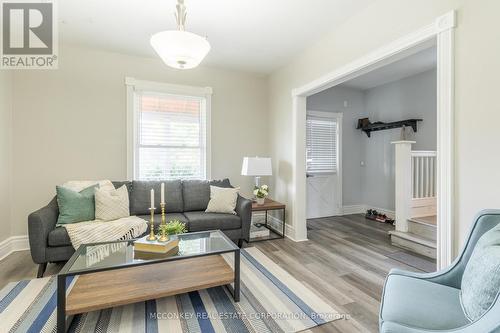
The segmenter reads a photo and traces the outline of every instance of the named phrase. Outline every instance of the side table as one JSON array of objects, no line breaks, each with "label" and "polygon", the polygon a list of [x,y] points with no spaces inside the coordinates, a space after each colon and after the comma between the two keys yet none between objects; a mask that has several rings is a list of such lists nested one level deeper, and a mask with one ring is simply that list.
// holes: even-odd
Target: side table
[{"label": "side table", "polygon": [[[252,238],[248,239],[248,243],[268,240],[284,238],[285,236],[285,215],[286,205],[282,203],[266,198],[263,205],[259,205],[255,202],[252,203],[252,213],[257,212],[264,212],[265,216],[265,222],[261,225],[266,228],[270,230],[269,236],[264,237]],[[279,230],[268,223],[269,217],[269,211],[278,211],[282,211],[281,230]]]}]

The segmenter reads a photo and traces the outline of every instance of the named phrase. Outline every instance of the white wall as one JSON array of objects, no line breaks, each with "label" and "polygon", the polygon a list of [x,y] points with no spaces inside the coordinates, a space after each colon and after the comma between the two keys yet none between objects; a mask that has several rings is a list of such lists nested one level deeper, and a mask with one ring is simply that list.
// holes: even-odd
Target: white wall
[{"label": "white wall", "polygon": [[0,71],[0,242],[9,237],[11,233],[11,213],[10,209],[11,197],[11,144],[12,108],[12,76],[10,71]]},{"label": "white wall", "polygon": [[[436,150],[436,69],[415,75],[366,90],[361,90],[340,86],[331,88],[311,96],[307,98],[307,110],[317,110],[343,113],[343,205],[366,205],[371,207],[394,211],[395,200],[394,195],[395,188],[394,179],[394,148],[391,142],[400,139],[401,129],[395,129],[373,132],[369,139],[364,132],[356,129],[358,118],[369,117],[371,122],[379,121],[388,122],[414,118],[425,119],[418,123],[418,132],[414,134],[411,128],[407,129],[408,139],[415,140],[414,150]],[[347,101],[347,108],[343,105]],[[365,162],[363,167],[360,162]]]},{"label": "white wall", "polygon": [[9,71],[0,71],[0,242],[9,237],[11,233],[11,216],[10,212],[11,194],[11,185],[12,139],[12,73]]},{"label": "white wall", "polygon": [[[365,91],[364,98],[365,104],[365,115],[373,122],[377,121],[388,122],[412,118],[423,119],[423,121],[418,123],[418,130],[415,134],[410,127],[406,130],[408,134],[407,138],[417,142],[412,146],[413,150],[436,150],[437,114],[436,115],[437,101],[436,70],[432,70],[400,80],[379,86]],[[393,211],[395,210],[395,165],[394,146],[390,143],[400,139],[401,128],[376,132],[372,132],[370,138],[364,135],[363,146],[365,166],[363,169],[362,202],[368,206]]]},{"label": "white wall", "polygon": [[498,170],[500,155],[496,154],[498,143],[497,125],[500,121],[500,105],[498,101],[498,76],[500,72],[500,43],[495,42],[498,38],[498,13],[500,9],[500,2],[496,0],[379,0],[349,19],[340,27],[327,34],[316,43],[270,77],[270,128],[280,128],[271,132],[271,147],[273,160],[278,164],[275,186],[278,190],[277,199],[288,203],[289,223],[293,220],[290,207],[292,203],[292,169],[293,153],[291,144],[292,138],[292,104],[291,91],[380,47],[433,22],[435,18],[453,9],[457,10],[455,81],[455,150],[456,154],[455,165],[456,171],[455,180],[455,244],[460,245],[463,241],[474,216],[480,209],[499,207],[500,174]]},{"label": "white wall", "polygon": [[268,156],[267,95],[266,79],[257,75],[234,71],[202,67],[187,71],[171,70],[156,58],[144,58],[75,47],[61,47],[59,70],[44,70],[18,71],[14,74],[13,160],[13,179],[14,187],[12,199],[13,210],[12,231],[14,235],[25,234],[28,214],[46,204],[55,193],[55,185],[71,179],[103,179],[126,180],[126,89],[124,81],[126,76],[147,80],[197,86],[209,86],[213,87],[212,106],[212,178],[229,177],[234,185],[240,185],[244,193],[250,193],[253,178],[240,176],[242,156]]}]

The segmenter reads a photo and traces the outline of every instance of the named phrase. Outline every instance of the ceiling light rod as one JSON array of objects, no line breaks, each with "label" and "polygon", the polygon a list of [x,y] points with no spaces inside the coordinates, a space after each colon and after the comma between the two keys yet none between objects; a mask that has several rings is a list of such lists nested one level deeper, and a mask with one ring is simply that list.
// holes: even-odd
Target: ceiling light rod
[{"label": "ceiling light rod", "polygon": [[185,25],[186,21],[187,13],[186,7],[184,3],[184,0],[178,0],[176,7],[176,11],[175,16],[179,32],[180,31],[185,31]]}]

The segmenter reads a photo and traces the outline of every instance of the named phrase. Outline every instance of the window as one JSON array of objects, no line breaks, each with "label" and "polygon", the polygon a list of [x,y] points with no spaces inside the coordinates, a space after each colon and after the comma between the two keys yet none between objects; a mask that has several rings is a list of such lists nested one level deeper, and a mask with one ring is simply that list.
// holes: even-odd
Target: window
[{"label": "window", "polygon": [[133,178],[138,180],[179,179],[207,179],[209,175],[209,151],[208,138],[209,128],[208,114],[210,99],[205,93],[208,88],[196,88],[158,84],[138,84],[134,79],[131,92],[133,109],[133,166]]},{"label": "window", "polygon": [[337,173],[338,135],[338,123],[337,118],[331,117],[308,114],[306,122],[306,172],[310,174],[329,173]]}]

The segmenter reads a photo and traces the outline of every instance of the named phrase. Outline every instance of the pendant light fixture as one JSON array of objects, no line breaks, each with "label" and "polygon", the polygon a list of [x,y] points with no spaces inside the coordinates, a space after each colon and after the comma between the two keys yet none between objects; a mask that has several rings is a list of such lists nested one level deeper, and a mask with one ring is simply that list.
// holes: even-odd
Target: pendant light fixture
[{"label": "pendant light fixture", "polygon": [[179,69],[190,69],[198,66],[208,53],[211,47],[207,39],[193,33],[185,31],[185,25],[187,12],[184,4],[184,0],[178,0],[176,7],[176,18],[178,30],[163,31],[155,34],[151,37],[150,42],[155,51],[168,66]]}]

